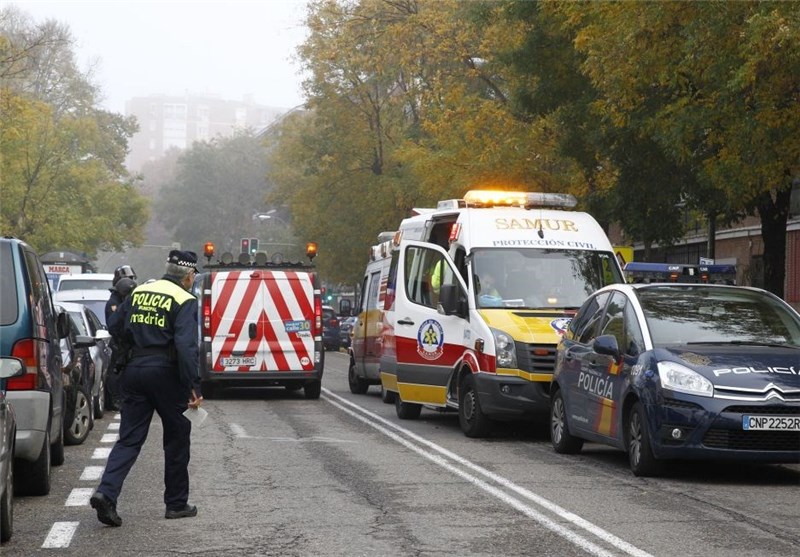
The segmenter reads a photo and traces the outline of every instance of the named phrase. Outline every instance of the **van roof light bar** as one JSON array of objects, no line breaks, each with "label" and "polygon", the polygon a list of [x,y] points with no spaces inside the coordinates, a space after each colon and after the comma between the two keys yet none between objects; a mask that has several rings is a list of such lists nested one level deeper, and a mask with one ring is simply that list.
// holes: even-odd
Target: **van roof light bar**
[{"label": "van roof light bar", "polygon": [[[577,199],[571,194],[556,193],[524,192],[493,190],[470,190],[464,196],[464,200],[451,200],[440,202],[438,209],[445,203],[449,204],[453,201],[461,201],[465,206],[474,207],[512,207],[535,208],[545,207],[552,208],[574,208],[577,204]],[[446,208],[455,208],[450,204]]]}]

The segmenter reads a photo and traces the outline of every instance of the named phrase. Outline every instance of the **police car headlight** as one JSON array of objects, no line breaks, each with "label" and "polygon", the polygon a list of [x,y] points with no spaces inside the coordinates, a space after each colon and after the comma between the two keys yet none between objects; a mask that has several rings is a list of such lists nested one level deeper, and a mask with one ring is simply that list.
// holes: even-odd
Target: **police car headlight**
[{"label": "police car headlight", "polygon": [[496,367],[503,368],[518,368],[517,362],[515,344],[512,337],[506,332],[496,329],[491,329],[494,339],[496,354]]},{"label": "police car headlight", "polygon": [[708,397],[712,397],[714,392],[713,384],[707,379],[696,372],[682,365],[668,361],[657,363],[661,384],[663,388],[679,392]]}]

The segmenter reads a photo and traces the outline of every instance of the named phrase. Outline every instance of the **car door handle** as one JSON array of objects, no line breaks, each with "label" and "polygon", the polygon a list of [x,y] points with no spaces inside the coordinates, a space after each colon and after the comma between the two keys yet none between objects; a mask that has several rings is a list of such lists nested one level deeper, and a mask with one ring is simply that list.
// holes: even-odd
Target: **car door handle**
[{"label": "car door handle", "polygon": [[398,320],[397,323],[401,325],[414,325],[414,322],[408,318],[403,318],[405,319]]}]

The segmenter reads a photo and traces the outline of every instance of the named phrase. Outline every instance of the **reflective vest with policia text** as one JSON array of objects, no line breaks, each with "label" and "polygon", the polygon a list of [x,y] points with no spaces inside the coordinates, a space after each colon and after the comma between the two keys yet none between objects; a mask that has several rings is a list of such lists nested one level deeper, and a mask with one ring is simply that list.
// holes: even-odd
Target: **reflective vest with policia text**
[{"label": "reflective vest with policia text", "polygon": [[[154,356],[164,357],[173,362],[177,360],[179,353],[176,349],[176,345],[190,346],[194,344],[194,361],[180,362],[182,380],[191,380],[196,373],[196,338],[197,332],[196,309],[196,298],[176,283],[165,278],[136,287],[125,302],[123,307],[128,305],[125,327],[125,336],[132,346],[130,353],[131,358]],[[181,311],[187,303],[194,308],[188,311]],[[177,331],[183,338],[174,337]]]}]

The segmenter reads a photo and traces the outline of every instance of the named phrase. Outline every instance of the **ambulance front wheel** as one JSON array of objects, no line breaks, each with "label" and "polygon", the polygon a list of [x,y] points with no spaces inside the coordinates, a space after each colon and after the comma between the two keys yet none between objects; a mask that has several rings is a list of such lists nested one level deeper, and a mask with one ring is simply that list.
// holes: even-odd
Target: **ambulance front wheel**
[{"label": "ambulance front wheel", "polygon": [[489,417],[482,411],[474,378],[470,372],[463,377],[459,392],[459,420],[462,430],[467,437],[476,438],[486,437],[491,431],[492,427],[492,423]]},{"label": "ambulance front wheel", "polygon": [[395,407],[398,418],[405,420],[411,420],[418,419],[421,413],[422,406],[419,404],[403,402],[399,394],[395,394]]}]

